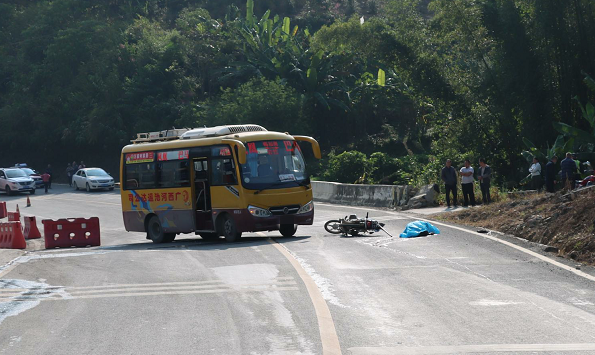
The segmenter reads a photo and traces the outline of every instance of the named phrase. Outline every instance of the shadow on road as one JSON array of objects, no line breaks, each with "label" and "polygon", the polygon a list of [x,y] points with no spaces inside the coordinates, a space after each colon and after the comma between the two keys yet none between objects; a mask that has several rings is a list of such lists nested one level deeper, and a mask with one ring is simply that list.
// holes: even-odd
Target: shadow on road
[{"label": "shadow on road", "polygon": [[278,243],[282,244],[287,243],[303,242],[312,237],[308,236],[284,237],[275,238],[259,236],[242,237],[239,242],[227,243],[222,237],[218,240],[214,241],[209,241],[202,239],[187,238],[176,240],[172,243],[156,244],[149,241],[142,243],[115,245],[100,247],[93,249],[106,250],[131,251],[150,250],[224,250],[266,245],[270,244],[269,239],[273,239]]}]

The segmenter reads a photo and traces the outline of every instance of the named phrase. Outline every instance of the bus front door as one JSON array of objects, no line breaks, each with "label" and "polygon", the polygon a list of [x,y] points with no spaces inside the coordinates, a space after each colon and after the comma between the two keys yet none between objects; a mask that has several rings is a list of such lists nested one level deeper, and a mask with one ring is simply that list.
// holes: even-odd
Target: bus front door
[{"label": "bus front door", "polygon": [[196,231],[213,231],[214,229],[212,218],[212,213],[210,191],[208,179],[208,161],[206,157],[202,158],[197,158],[193,160],[194,170],[193,168],[194,195],[193,193],[194,201],[194,206],[196,219]]}]

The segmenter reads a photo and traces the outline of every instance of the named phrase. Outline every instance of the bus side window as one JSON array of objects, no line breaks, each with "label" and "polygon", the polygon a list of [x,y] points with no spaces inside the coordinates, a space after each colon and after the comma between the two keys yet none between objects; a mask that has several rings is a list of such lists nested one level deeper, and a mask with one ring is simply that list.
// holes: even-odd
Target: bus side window
[{"label": "bus side window", "polygon": [[158,187],[164,188],[181,187],[186,187],[190,186],[189,173],[189,162],[185,160],[183,161],[178,161],[162,162],[157,164]]},{"label": "bus side window", "polygon": [[237,185],[237,178],[235,170],[235,166],[233,160],[229,158],[217,158],[212,160],[212,185]]},{"label": "bus side window", "polygon": [[[125,172],[126,176],[125,185],[124,187],[126,190],[135,189],[139,187],[139,181],[140,179],[138,165],[136,164],[129,164],[131,165],[126,165],[126,169]],[[80,174],[80,170],[78,174],[79,176]]]}]

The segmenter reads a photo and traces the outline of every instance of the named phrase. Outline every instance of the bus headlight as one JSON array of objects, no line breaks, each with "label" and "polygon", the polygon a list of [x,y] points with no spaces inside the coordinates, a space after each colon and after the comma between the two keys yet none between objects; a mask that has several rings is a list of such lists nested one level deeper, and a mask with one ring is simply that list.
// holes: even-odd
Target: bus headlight
[{"label": "bus headlight", "polygon": [[314,207],[313,201],[311,201],[307,203],[300,208],[297,213],[300,214],[308,213],[309,212],[313,211]]},{"label": "bus headlight", "polygon": [[271,212],[265,209],[249,205],[248,208],[249,213],[253,216],[256,217],[267,217],[271,216]]}]

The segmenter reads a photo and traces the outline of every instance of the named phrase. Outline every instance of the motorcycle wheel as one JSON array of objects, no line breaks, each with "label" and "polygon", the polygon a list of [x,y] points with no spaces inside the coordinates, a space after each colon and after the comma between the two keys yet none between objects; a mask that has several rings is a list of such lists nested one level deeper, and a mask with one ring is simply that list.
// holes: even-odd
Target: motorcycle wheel
[{"label": "motorcycle wheel", "polygon": [[330,220],[325,223],[324,227],[327,232],[333,234],[341,234],[342,232],[341,227],[340,229],[341,224],[339,220]]}]

